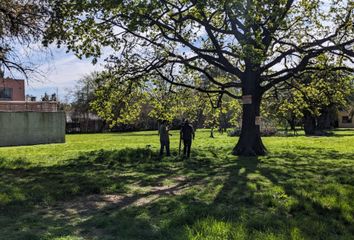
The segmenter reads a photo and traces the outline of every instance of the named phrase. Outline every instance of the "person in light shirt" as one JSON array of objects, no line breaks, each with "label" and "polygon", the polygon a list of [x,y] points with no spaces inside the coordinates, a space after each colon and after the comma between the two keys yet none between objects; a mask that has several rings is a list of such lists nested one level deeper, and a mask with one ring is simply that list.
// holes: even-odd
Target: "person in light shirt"
[{"label": "person in light shirt", "polygon": [[160,157],[162,157],[164,149],[165,147],[166,151],[166,156],[170,156],[170,150],[169,127],[166,120],[163,120],[162,123],[159,128],[160,144]]}]

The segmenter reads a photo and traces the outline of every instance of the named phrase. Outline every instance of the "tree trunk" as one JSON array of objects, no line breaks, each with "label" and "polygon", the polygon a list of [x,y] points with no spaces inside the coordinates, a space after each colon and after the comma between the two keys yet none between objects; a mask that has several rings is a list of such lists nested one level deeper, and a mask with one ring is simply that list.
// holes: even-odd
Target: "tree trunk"
[{"label": "tree trunk", "polygon": [[295,131],[296,129],[295,118],[293,117],[292,116],[290,120],[288,120],[288,122],[290,126],[291,131]]},{"label": "tree trunk", "polygon": [[319,131],[323,131],[330,130],[331,128],[331,121],[329,112],[326,110],[324,110],[318,118],[318,129]]},{"label": "tree trunk", "polygon": [[307,111],[304,115],[304,127],[305,135],[315,135],[316,133],[316,121],[314,117],[308,112]]},{"label": "tree trunk", "polygon": [[233,152],[234,155],[243,156],[256,156],[265,155],[267,151],[261,140],[260,125],[256,125],[256,117],[260,115],[260,111],[261,97],[260,88],[257,76],[249,73],[248,79],[245,79],[244,84],[242,91],[244,96],[247,95],[251,95],[252,102],[249,104],[243,104],[242,121],[241,134],[238,142],[236,146],[234,147]]},{"label": "tree trunk", "polygon": [[320,116],[318,118],[318,129],[322,131],[330,130],[334,127],[337,116],[335,107],[333,106],[328,106],[324,108],[323,109]]},{"label": "tree trunk", "polygon": [[297,135],[296,128],[296,119],[294,115],[292,115],[290,120],[288,120],[288,122],[290,125],[292,132],[293,130],[294,135]]},{"label": "tree trunk", "polygon": [[210,131],[210,138],[214,138],[214,128],[212,127]]},{"label": "tree trunk", "polygon": [[226,133],[227,126],[227,122],[225,114],[222,113],[219,120],[219,131],[222,135],[225,131]]}]

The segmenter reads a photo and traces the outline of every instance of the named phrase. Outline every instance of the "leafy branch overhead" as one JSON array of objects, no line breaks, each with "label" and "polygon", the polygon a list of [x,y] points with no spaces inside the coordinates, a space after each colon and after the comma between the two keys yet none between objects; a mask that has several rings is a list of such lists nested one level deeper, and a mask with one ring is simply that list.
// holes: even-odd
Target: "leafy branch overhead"
[{"label": "leafy branch overhead", "polygon": [[[219,120],[223,116],[240,110],[240,105],[238,101],[231,98],[226,98],[225,96],[221,99],[219,95],[210,95],[190,89],[172,85],[158,79],[146,80],[144,84],[137,85],[133,82],[119,82],[116,78],[112,78],[109,73],[103,72],[96,76],[95,82],[97,83],[93,90],[95,95],[90,104],[90,108],[113,126],[121,124],[131,124],[148,117],[157,120],[167,120],[171,122],[176,119],[180,120],[187,119],[194,123],[206,121],[206,125],[211,126],[220,124]],[[239,114],[232,114],[229,118],[235,124]]]},{"label": "leafy branch overhead", "polygon": [[[287,80],[303,71],[314,70],[311,66],[312,60],[323,53],[327,53],[334,57],[344,58],[348,62],[353,62],[353,3],[349,1],[295,1],[291,0],[265,1],[242,1],[238,0],[208,1],[135,1],[67,1],[56,1],[56,17],[52,21],[52,26],[47,33],[47,41],[52,42],[58,39],[57,44],[66,43],[78,56],[99,57],[105,47],[113,48],[114,54],[107,59],[108,65],[126,79],[132,80],[143,74],[149,74],[161,77],[170,83],[203,91],[225,93],[235,97],[234,88],[241,88],[247,71],[255,70],[263,92],[279,83]],[[214,78],[210,70],[215,67],[233,76],[224,81]],[[194,84],[191,80],[195,74],[205,77],[213,86],[208,88],[200,84]],[[341,66],[343,70],[353,71],[349,67]],[[181,72],[185,73],[180,77]]]},{"label": "leafy branch overhead", "polygon": [[79,1],[65,0],[53,2],[54,14],[46,33],[45,44],[55,43],[60,46],[64,44],[79,57],[93,57],[93,63],[105,52],[112,53],[106,60],[107,71],[117,82],[141,85],[154,80],[216,96],[228,96],[235,99],[245,98],[242,108],[242,127],[239,141],[232,153],[238,155],[263,155],[267,152],[260,137],[260,108],[264,94],[268,91],[290,81],[298,81],[302,76],[324,70],[316,64],[316,59],[324,56],[337,64],[330,71],[353,72],[354,54],[353,10],[354,6],[353,1],[258,0],[223,0],[219,1],[177,0]]},{"label": "leafy branch overhead", "polygon": [[49,3],[48,1],[32,0],[19,1],[13,0],[0,0],[0,70],[7,70],[11,72],[17,72],[27,77],[29,72],[35,72],[36,70],[32,63],[24,60],[24,53],[19,50],[21,46],[28,49],[31,45],[36,43],[42,39],[46,26],[46,22],[49,18],[51,14]]}]

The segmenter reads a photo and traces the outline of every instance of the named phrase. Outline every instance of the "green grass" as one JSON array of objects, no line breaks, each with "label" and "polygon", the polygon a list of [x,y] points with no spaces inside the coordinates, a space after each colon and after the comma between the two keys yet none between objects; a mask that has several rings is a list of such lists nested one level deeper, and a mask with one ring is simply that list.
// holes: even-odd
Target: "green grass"
[{"label": "green grass", "polygon": [[66,240],[95,239],[263,239],[354,239],[354,131],[337,131],[331,137],[265,137],[264,142],[270,152],[268,156],[256,158],[239,158],[229,154],[237,139],[220,134],[214,139],[208,138],[209,132],[200,130],[193,145],[192,158],[186,161],[177,156],[178,133],[174,131],[171,144],[173,156],[158,160],[157,155],[159,144],[156,132],[142,132],[115,134],[67,135],[67,143],[20,147],[0,148],[0,239],[23,240],[45,239]]}]

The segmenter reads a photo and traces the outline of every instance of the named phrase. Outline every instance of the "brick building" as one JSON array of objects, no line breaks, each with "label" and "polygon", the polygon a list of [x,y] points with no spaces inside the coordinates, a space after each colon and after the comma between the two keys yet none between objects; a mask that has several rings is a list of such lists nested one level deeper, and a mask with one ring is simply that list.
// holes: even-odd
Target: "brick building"
[{"label": "brick building", "polygon": [[0,101],[25,101],[25,91],[24,80],[20,80],[7,78],[0,78]]},{"label": "brick building", "polygon": [[55,101],[43,101],[39,102],[26,100],[25,93],[25,89],[24,80],[20,80],[8,78],[0,78],[0,112],[18,112],[22,111],[37,112],[58,112],[58,103]]}]

